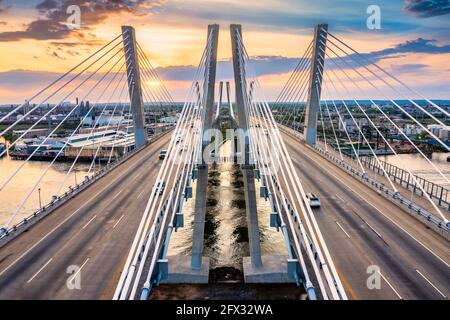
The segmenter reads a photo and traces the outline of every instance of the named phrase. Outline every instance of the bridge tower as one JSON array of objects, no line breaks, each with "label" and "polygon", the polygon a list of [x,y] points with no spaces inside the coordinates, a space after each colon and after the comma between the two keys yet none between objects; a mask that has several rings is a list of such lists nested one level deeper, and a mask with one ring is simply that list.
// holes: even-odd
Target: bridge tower
[{"label": "bridge tower", "polygon": [[318,113],[320,106],[320,99],[322,83],[322,77],[323,71],[322,67],[324,64],[326,38],[328,25],[326,24],[320,24],[315,27],[312,56],[308,93],[305,115],[305,128],[304,135],[306,144],[313,145],[316,143],[317,133],[317,127]]},{"label": "bridge tower", "polygon": [[239,38],[242,38],[242,29],[241,25],[231,23],[230,27],[232,50],[233,65],[235,85],[235,90],[238,124],[244,139],[241,152],[241,158],[243,161],[241,168],[243,175],[248,228],[251,265],[255,268],[262,268],[259,228],[256,201],[256,195],[254,179],[254,167],[250,160],[250,151],[247,114],[245,108],[245,102],[248,99],[246,91],[246,81],[244,72],[243,60],[241,56],[241,51],[238,47],[240,42]]},{"label": "bridge tower", "polygon": [[[202,256],[203,252],[204,232],[207,193],[208,179],[208,165],[203,156],[201,162],[198,166],[197,185],[195,201],[195,210],[193,234],[193,240],[191,264],[192,269],[199,270],[207,267],[206,271],[208,272],[209,266],[202,266],[202,260],[207,259]],[[207,57],[205,76],[204,99],[204,105],[206,109],[204,115],[204,124],[202,136],[202,153],[211,141],[210,130],[213,124],[214,110],[215,87],[216,77],[217,54],[219,29],[219,24],[213,24],[208,26],[208,32],[207,36],[211,46],[211,52]]]},{"label": "bridge tower", "polygon": [[144,104],[142,95],[140,74],[136,42],[135,31],[133,27],[129,26],[122,26],[122,34],[124,46],[129,94],[134,125],[135,144],[135,148],[138,148],[146,144],[147,140],[147,133],[145,127]]},{"label": "bridge tower", "polygon": [[261,252],[259,226],[256,195],[255,173],[256,169],[251,155],[248,126],[248,112],[249,105],[253,103],[254,87],[254,81],[250,82],[247,87],[245,60],[243,56],[243,49],[239,46],[243,46],[242,33],[241,25],[232,24],[230,26],[232,50],[236,102],[239,142],[241,165],[243,176],[248,232],[250,257],[244,257],[243,261],[244,281],[248,283],[282,283],[294,281],[289,277],[288,260],[288,256],[278,255],[262,255]]}]

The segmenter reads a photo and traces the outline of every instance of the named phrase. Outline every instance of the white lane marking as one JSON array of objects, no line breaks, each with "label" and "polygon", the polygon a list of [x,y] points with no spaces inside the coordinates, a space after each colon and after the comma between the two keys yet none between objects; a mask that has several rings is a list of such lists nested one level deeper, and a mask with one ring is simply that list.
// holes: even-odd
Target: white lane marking
[{"label": "white lane marking", "polygon": [[50,258],[35,274],[26,282],[29,283],[45,268],[50,262],[51,262],[53,258]]},{"label": "white lane marking", "polygon": [[142,195],[144,192],[144,190],[142,191],[141,192],[137,197],[136,199],[139,199]]},{"label": "white lane marking", "polygon": [[123,219],[124,215],[123,214],[115,224],[114,223],[113,229],[119,224],[122,219]]},{"label": "white lane marking", "polygon": [[[387,219],[397,227],[404,232],[434,256],[448,267],[450,268],[450,265],[438,255],[417,239],[397,223],[392,219],[386,215],[379,209],[374,205],[367,200],[356,192],[345,183],[343,182],[341,178],[338,177],[330,171],[326,172],[331,175],[341,183],[349,190],[351,191],[364,201],[375,209]],[[314,161],[310,156],[307,156],[304,152],[303,154],[311,160]]]},{"label": "white lane marking", "polygon": [[379,232],[377,232],[375,228],[370,225],[367,221],[364,221],[367,226],[375,233],[376,233],[379,238],[383,239],[383,238]]},{"label": "white lane marking", "polygon": [[397,296],[400,300],[404,300],[403,299],[396,289],[390,284],[390,283],[383,275],[379,270],[378,272],[383,279],[389,286]]},{"label": "white lane marking", "polygon": [[81,228],[84,229],[95,219],[97,215],[94,216]]},{"label": "white lane marking", "polygon": [[[120,179],[130,171],[134,169],[134,165],[128,170],[121,175],[117,177],[97,193],[91,198],[85,202],[80,207],[67,217],[59,224],[56,226],[42,238],[15,260],[6,268],[0,272],[0,277],[15,264],[19,261],[42,242],[55,231],[58,229],[88,204],[95,199],[118,180]],[[144,155],[135,162],[138,162],[146,156]]]},{"label": "white lane marking", "polygon": [[114,200],[120,195],[123,190],[120,191],[111,199]]},{"label": "white lane marking", "polygon": [[443,298],[447,298],[446,297],[436,286],[417,269],[416,268],[416,272],[426,280]]},{"label": "white lane marking", "polygon": [[339,223],[338,221],[335,221],[336,223],[339,227],[345,234],[348,238],[352,238],[350,236]]},{"label": "white lane marking", "polygon": [[[383,238],[379,232],[367,222],[368,221],[363,220],[366,225],[381,239],[383,239]],[[336,197],[340,199],[341,201],[345,203],[345,201],[340,195],[336,194]],[[343,228],[341,227],[337,221],[336,222],[347,235],[350,238]]]},{"label": "white lane marking", "polygon": [[428,251],[448,267],[450,268],[450,265],[438,255],[419,240],[417,239],[402,227],[397,223],[389,217],[385,215],[382,211],[369,202],[363,198],[361,197],[364,201],[370,205],[380,213],[386,218],[390,221],[401,230],[404,232],[418,243],[424,248]]},{"label": "white lane marking", "polygon": [[86,260],[77,271],[71,278],[68,279],[71,279],[67,281],[69,282],[73,281],[73,278],[74,280],[76,276],[80,273],[82,269],[90,259],[91,258],[87,258]]}]

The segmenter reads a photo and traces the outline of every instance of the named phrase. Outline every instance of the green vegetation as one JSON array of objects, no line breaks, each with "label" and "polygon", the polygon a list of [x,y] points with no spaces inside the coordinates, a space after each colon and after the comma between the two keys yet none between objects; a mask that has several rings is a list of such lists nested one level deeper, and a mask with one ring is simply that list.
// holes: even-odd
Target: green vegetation
[{"label": "green vegetation", "polygon": [[[28,129],[31,125],[27,124],[18,124],[13,127],[13,130],[24,130]],[[47,125],[45,124],[39,124],[35,126],[34,129],[40,129],[47,128]],[[11,125],[9,124],[0,124],[0,131],[2,131],[9,127]]]}]

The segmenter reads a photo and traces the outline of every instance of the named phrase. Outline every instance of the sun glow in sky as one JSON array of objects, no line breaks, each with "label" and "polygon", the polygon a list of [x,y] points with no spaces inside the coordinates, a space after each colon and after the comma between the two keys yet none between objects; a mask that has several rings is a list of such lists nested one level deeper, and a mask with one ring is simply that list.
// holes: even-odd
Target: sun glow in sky
[{"label": "sun glow in sky", "polygon": [[159,87],[161,86],[161,82],[157,81],[146,81],[145,84],[149,87]]},{"label": "sun glow in sky", "polygon": [[[242,23],[244,42],[250,55],[264,57],[259,63],[261,73],[260,77],[268,100],[275,99],[311,39],[314,25],[324,22],[329,23],[329,31],[343,39],[361,53],[370,53],[379,64],[428,97],[441,99],[450,98],[450,31],[448,7],[432,0],[416,1],[378,1],[381,11],[381,30],[369,30],[366,25],[367,14],[366,10],[371,1],[342,0],[338,2],[330,0],[318,1],[287,0],[283,1],[269,0],[179,0],[94,1],[70,0],[28,0],[20,1],[0,0],[0,104],[21,102],[62,73],[69,69],[120,33],[121,24],[135,26],[137,39],[165,84],[176,100],[182,101],[190,85],[194,68],[198,63],[206,41],[207,25],[211,23],[220,23],[218,81],[231,79],[228,61],[231,55],[229,23]],[[62,24],[67,16],[65,9],[72,4],[78,4],[81,8],[81,30],[68,31]],[[150,81],[145,84],[151,87],[159,86],[158,81]],[[95,8],[85,3],[96,3]]]}]

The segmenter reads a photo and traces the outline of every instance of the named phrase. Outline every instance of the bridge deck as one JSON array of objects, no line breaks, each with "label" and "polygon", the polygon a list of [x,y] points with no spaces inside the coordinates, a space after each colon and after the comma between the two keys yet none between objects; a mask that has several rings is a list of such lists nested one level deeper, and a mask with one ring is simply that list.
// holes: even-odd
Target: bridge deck
[{"label": "bridge deck", "polygon": [[[0,299],[111,299],[113,294],[147,201],[156,178],[161,163],[158,159],[159,150],[168,143],[171,134],[166,134],[148,146],[109,173],[103,178],[68,202],[20,236],[0,249]],[[66,270],[72,264],[82,268],[79,273],[81,277],[81,289],[70,290],[65,284],[70,275]]]},{"label": "bridge deck", "polygon": [[[448,241],[428,229],[421,223],[403,211],[394,204],[329,162],[297,140],[286,134],[282,135],[306,192],[316,193],[321,201],[321,207],[313,211],[350,299],[397,299],[398,297],[390,285],[405,299],[443,299],[442,295],[428,283],[427,279],[448,298],[450,291],[450,259]],[[382,274],[389,283],[382,281],[380,290],[369,290],[365,284],[369,275],[366,271],[369,265],[379,265]]]},{"label": "bridge deck", "polygon": [[[159,169],[158,152],[169,140],[168,134],[146,148],[23,234],[0,250],[0,298],[5,299],[107,299],[111,298],[139,221]],[[306,191],[317,193],[321,201],[321,209],[313,210],[350,298],[365,299],[399,298],[390,286],[404,299],[420,298],[437,299],[443,298],[436,288],[448,297],[450,289],[450,276],[448,243],[397,207],[296,140],[284,134],[282,134]],[[366,285],[367,276],[366,271],[368,265],[379,265],[386,280],[382,281],[380,290],[369,290]],[[81,290],[69,290],[65,282],[70,276],[66,269],[71,265],[78,265],[81,269]]]}]

